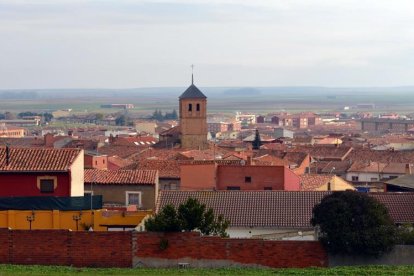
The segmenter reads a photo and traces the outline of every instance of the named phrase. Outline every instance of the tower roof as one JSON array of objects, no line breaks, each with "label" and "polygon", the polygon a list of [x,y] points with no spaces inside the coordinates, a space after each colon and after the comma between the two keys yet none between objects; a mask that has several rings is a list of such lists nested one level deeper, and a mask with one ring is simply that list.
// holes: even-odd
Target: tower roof
[{"label": "tower roof", "polygon": [[204,99],[207,98],[193,83],[183,92],[179,98],[179,99],[200,98]]}]

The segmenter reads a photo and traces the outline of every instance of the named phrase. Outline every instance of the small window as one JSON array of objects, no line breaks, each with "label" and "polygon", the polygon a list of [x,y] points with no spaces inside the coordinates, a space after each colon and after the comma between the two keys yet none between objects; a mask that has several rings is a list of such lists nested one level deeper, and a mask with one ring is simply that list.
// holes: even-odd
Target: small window
[{"label": "small window", "polygon": [[53,193],[54,191],[54,180],[52,179],[41,179],[40,182],[40,192],[43,193]]},{"label": "small window", "polygon": [[272,187],[264,187],[264,190],[272,190]]},{"label": "small window", "polygon": [[84,196],[93,196],[94,193],[92,192],[94,191],[86,190],[84,192]]},{"label": "small window", "polygon": [[198,102],[196,106],[196,111],[200,111],[200,104]]},{"label": "small window", "polygon": [[189,104],[188,107],[188,111],[190,111],[191,113],[192,109],[192,104]]},{"label": "small window", "polygon": [[105,159],[103,159],[103,164],[105,164]]},{"label": "small window", "polygon": [[378,178],[371,178],[371,181],[378,181]]},{"label": "small window", "polygon": [[227,190],[240,190],[240,187],[238,186],[227,186]]},{"label": "small window", "polygon": [[251,176],[246,176],[245,179],[246,184],[247,183],[251,183],[252,181],[252,180]]},{"label": "small window", "polygon": [[357,176],[352,176],[352,181],[359,181],[359,177]]},{"label": "small window", "polygon": [[98,161],[96,159],[95,161],[95,165],[98,165]]},{"label": "small window", "polygon": [[128,192],[127,190],[126,195],[126,206],[131,205],[136,205],[138,207],[142,206],[141,205],[141,192]]}]

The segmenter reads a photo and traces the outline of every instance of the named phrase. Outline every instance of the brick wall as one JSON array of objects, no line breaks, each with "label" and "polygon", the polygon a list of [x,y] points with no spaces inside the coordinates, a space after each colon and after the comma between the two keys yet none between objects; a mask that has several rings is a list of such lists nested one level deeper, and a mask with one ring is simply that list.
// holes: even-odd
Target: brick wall
[{"label": "brick wall", "polygon": [[61,265],[81,267],[131,267],[132,246],[131,241],[131,232],[75,232],[64,230],[16,230],[0,229],[0,263],[17,264]]},{"label": "brick wall", "polygon": [[[217,237],[202,237],[197,233],[193,232],[189,233],[171,233],[167,234],[142,232],[144,233],[133,233],[133,265],[138,266],[161,267],[176,266],[181,262],[186,262],[192,267],[214,267],[239,266],[293,267],[328,266],[328,261],[327,254],[319,242],[309,241],[273,241],[254,239],[224,239]],[[168,245],[166,249],[159,248],[161,240],[168,241]]]},{"label": "brick wall", "polygon": [[[197,232],[183,233],[164,233],[130,232],[79,232],[63,230],[16,230],[0,229],[0,263],[17,264],[62,265],[80,267],[134,267],[138,266],[153,267],[176,267],[178,263],[183,262],[188,263],[192,267],[262,266],[267,267],[295,267],[328,266],[327,254],[319,242],[309,241],[272,241],[256,239],[224,239],[217,237],[202,237]],[[160,247],[161,240],[168,241],[168,246],[164,249]]]}]

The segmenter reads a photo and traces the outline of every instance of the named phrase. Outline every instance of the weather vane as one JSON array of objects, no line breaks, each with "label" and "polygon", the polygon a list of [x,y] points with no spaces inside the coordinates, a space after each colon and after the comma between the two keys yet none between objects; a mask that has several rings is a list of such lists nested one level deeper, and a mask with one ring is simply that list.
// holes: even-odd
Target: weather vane
[{"label": "weather vane", "polygon": [[193,74],[194,68],[194,64],[191,64],[192,76],[192,85],[194,82]]}]

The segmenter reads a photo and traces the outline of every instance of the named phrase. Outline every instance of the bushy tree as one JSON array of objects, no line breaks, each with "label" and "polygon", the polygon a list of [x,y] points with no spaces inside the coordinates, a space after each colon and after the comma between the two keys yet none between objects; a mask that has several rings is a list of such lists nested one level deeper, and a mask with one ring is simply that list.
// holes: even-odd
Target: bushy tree
[{"label": "bushy tree", "polygon": [[396,228],[392,220],[389,215],[386,207],[374,198],[362,193],[351,191],[336,192],[325,197],[321,202],[313,208],[313,217],[311,221],[312,225],[317,226],[319,230],[319,239],[327,250],[331,253],[335,254],[379,256],[391,250],[395,244],[396,240]]},{"label": "bushy tree", "polygon": [[167,205],[157,214],[146,221],[145,224],[147,231],[160,232],[170,232],[189,231],[198,230],[204,235],[214,235],[223,237],[227,237],[226,229],[229,227],[229,221],[224,219],[224,217],[220,214],[216,219],[212,208],[206,210],[205,204],[201,204],[197,199],[190,198],[178,207],[178,211],[171,205]]}]

